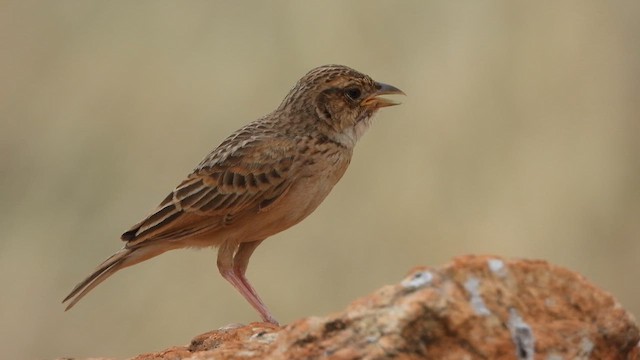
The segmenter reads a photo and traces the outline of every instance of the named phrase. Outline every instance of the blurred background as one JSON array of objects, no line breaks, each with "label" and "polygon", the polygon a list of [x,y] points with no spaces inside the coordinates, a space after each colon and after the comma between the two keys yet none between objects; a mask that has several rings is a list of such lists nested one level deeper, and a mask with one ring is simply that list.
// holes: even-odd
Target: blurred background
[{"label": "blurred background", "polygon": [[266,241],[253,256],[248,276],[282,324],[307,316],[328,314],[386,284],[397,282],[415,265],[441,266],[460,254],[484,254],[543,259],[573,269],[616,296],[627,309],[640,315],[640,139],[640,2],[565,1],[561,2],[460,1],[184,2],[150,1],[5,1],[0,4],[0,169],[0,286],[0,346],[6,359],[103,356],[124,357],[186,343],[195,335],[232,323],[258,321],[257,313],[217,274],[215,250],[179,250],[117,273],[66,314],[61,299],[99,263],[122,246],[119,235],[150,212],[207,153],[238,127],[274,109],[301,75],[327,62],[345,64],[406,91],[402,106],[382,110],[357,148],[349,171],[319,209],[303,223]]}]

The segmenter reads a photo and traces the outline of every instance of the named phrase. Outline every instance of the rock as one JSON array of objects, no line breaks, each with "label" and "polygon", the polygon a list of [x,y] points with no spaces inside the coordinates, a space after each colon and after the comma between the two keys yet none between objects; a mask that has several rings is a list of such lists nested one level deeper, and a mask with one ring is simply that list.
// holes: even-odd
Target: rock
[{"label": "rock", "polygon": [[420,267],[414,269],[400,284],[385,286],[372,294],[355,301],[343,311],[324,317],[305,318],[281,328],[269,324],[253,323],[246,326],[232,326],[197,336],[188,347],[174,347],[161,352],[137,356],[136,360],[165,359],[390,359],[639,359],[639,329],[633,317],[609,294],[595,287],[578,274],[543,261],[525,260],[507,260],[492,256],[464,256],[456,259],[450,264],[441,268]]}]

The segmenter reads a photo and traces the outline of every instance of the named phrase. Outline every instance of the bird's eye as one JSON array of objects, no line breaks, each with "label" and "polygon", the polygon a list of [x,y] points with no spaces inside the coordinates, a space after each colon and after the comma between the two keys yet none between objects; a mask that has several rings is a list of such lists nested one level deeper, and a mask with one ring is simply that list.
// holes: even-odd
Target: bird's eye
[{"label": "bird's eye", "polygon": [[352,88],[349,88],[345,89],[345,94],[350,100],[355,101],[359,99],[361,95],[361,90],[358,88],[354,88],[356,87]]}]

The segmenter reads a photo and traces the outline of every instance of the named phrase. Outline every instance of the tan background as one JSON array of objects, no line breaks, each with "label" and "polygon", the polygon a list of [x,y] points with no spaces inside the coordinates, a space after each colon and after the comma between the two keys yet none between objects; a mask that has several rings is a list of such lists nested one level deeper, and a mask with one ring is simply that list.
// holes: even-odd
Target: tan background
[{"label": "tan background", "polygon": [[0,179],[0,344],[3,359],[31,359],[64,356],[128,356],[188,342],[192,336],[231,323],[257,321],[257,315],[217,273],[214,251],[177,251],[118,273],[66,314],[59,300],[97,264],[121,246],[119,235],[153,208],[209,150],[235,129],[276,107],[294,82],[312,67],[328,63],[344,63],[406,91],[402,106],[384,110],[357,148],[350,170],[317,212],[300,225],[267,241],[257,250],[248,275],[278,318],[285,323],[301,317],[330,313],[382,285],[398,281],[413,265],[441,265],[458,254],[479,253],[546,259],[578,271],[613,294],[633,313],[640,314],[640,138],[640,2],[567,1],[563,2],[470,2],[379,1],[329,2],[17,1],[0,3],[0,165],[3,173]]}]

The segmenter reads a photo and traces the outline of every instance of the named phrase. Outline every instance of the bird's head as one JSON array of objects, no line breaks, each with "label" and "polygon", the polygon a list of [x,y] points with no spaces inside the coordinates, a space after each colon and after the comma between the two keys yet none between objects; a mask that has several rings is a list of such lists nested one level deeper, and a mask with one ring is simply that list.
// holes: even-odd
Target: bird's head
[{"label": "bird's head", "polygon": [[328,132],[326,135],[343,144],[353,146],[369,126],[370,120],[379,108],[400,104],[379,96],[394,94],[405,94],[400,90],[393,86],[375,81],[368,76],[346,66],[340,65],[325,65],[311,70],[301,78],[282,103],[279,109],[286,110],[312,117],[315,123],[310,125],[321,131]]}]

